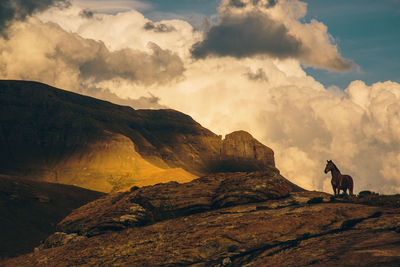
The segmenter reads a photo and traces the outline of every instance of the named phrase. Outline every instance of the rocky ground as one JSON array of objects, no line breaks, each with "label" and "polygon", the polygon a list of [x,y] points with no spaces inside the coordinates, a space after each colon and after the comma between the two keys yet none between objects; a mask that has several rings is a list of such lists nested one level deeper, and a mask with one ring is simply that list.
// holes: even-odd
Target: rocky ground
[{"label": "rocky ground", "polygon": [[32,253],[2,262],[0,266],[185,266],[368,266],[400,266],[400,205],[397,196],[386,202],[363,201],[358,198],[333,198],[327,193],[305,191],[283,178],[276,169],[272,168],[264,172],[246,173],[229,173],[209,175],[185,184],[169,183],[132,189],[128,192],[111,194],[88,204],[74,211],[57,225],[57,231]]}]

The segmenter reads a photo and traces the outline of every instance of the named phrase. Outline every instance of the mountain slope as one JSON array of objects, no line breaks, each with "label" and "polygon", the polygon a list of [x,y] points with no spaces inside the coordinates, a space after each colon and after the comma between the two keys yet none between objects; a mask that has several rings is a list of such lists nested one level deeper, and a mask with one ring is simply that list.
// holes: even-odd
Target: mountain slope
[{"label": "mountain slope", "polygon": [[[164,181],[175,180],[181,182],[189,181],[198,176],[216,171],[243,170],[261,170],[269,166],[274,166],[274,158],[272,150],[266,147],[245,132],[237,132],[223,140],[219,136],[204,128],[187,115],[173,110],[137,110],[54,88],[40,83],[23,81],[0,81],[0,157],[0,173],[15,175],[47,181],[71,184],[105,192],[114,191],[132,185],[146,185]],[[241,147],[240,151],[229,149],[228,143]]]},{"label": "mountain slope", "polygon": [[73,210],[104,195],[103,193],[93,191],[68,185],[64,185],[33,181],[20,179],[16,177],[10,177],[0,176],[0,257],[10,257],[29,252],[50,234],[54,232],[56,227],[57,223]]}]

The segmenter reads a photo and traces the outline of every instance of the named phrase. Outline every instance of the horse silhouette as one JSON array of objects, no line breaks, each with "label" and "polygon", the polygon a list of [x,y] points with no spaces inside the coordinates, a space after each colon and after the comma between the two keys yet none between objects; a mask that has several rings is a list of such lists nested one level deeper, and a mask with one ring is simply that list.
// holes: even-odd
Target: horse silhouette
[{"label": "horse silhouette", "polygon": [[351,195],[353,195],[353,180],[351,176],[347,175],[342,175],[340,171],[337,167],[332,161],[333,160],[328,160],[324,172],[327,173],[331,170],[331,175],[332,177],[331,182],[335,196],[339,194],[341,189],[346,195],[346,191],[348,188],[350,196]]}]

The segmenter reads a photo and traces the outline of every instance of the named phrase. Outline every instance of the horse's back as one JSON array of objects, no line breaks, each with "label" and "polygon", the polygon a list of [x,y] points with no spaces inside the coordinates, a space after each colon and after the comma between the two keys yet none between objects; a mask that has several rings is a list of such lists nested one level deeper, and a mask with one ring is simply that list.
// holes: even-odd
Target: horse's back
[{"label": "horse's back", "polygon": [[352,187],[353,185],[353,180],[351,176],[349,175],[342,175],[342,186]]}]

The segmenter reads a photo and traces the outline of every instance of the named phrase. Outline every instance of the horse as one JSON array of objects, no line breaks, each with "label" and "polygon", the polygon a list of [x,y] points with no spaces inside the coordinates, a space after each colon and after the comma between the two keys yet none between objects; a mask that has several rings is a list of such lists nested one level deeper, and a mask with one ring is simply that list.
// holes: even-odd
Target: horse
[{"label": "horse", "polygon": [[335,196],[339,194],[341,189],[346,195],[346,191],[348,188],[350,196],[351,195],[353,195],[353,180],[351,176],[349,175],[342,175],[340,171],[337,167],[332,161],[333,160],[328,160],[324,172],[327,173],[331,171],[332,178],[331,182]]}]

